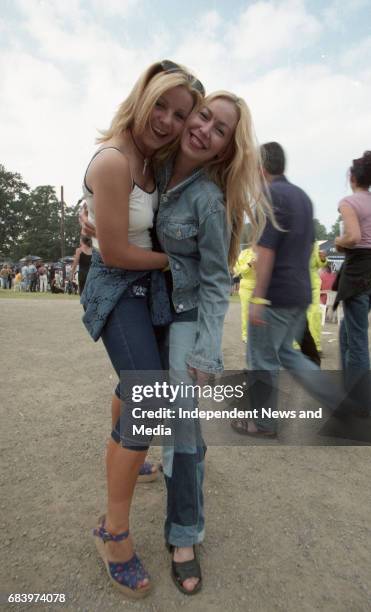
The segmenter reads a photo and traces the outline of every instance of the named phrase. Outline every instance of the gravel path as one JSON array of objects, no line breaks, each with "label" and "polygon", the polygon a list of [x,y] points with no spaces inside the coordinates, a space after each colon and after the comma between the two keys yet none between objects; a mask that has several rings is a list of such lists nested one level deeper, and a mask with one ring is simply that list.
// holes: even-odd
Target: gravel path
[{"label": "gravel path", "polygon": [[[128,602],[109,585],[103,566],[98,560],[89,530],[104,507],[104,447],[110,419],[109,398],[115,379],[101,343],[94,345],[82,327],[80,306],[75,300],[1,299],[0,304],[0,332],[2,376],[1,411],[1,454],[2,476],[0,492],[1,520],[1,593],[66,593],[67,605],[34,605],[31,609],[99,612],[114,609],[160,611],[181,609],[207,612],[217,610],[263,612],[307,612],[317,610],[329,612],[364,612],[371,609],[370,556],[370,446],[288,447],[277,442],[239,447],[210,447],[207,454],[206,497],[207,535],[201,550],[204,590],[194,598],[183,597],[173,586],[169,573],[169,557],[163,546],[164,485],[161,481],[136,487],[131,531],[136,535],[138,552],[148,567],[155,583],[153,595],[139,603]],[[243,367],[243,346],[239,339],[239,304],[231,304],[225,328],[225,359],[228,369]],[[336,368],[336,325],[326,325],[330,335],[324,335],[324,368]],[[6,606],[10,609],[28,610],[30,605]],[[150,455],[160,458],[159,448],[153,448]]]}]

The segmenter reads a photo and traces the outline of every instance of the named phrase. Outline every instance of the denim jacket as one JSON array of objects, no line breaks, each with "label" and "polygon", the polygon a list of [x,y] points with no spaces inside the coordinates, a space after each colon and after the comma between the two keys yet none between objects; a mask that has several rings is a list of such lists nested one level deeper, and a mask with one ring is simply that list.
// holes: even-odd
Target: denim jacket
[{"label": "denim jacket", "polygon": [[230,232],[227,222],[223,194],[216,184],[207,177],[203,170],[199,170],[174,188],[165,191],[171,176],[172,164],[168,163],[162,170],[158,177],[160,197],[160,203],[156,225],[157,235],[162,248],[168,254],[173,282],[172,300],[176,312],[181,313],[197,307],[198,312],[196,342],[194,348],[185,358],[188,365],[206,372],[215,373],[223,371],[223,364],[221,348],[224,318],[229,304],[230,278],[228,259]]},{"label": "denim jacket", "polygon": [[150,278],[149,293],[149,306],[153,325],[166,326],[172,321],[172,317],[166,285],[163,273],[159,270],[145,271],[128,270],[106,266],[103,261],[99,252],[94,249],[90,267],[83,292],[80,301],[85,311],[83,321],[92,338],[96,341],[100,338],[103,328],[110,314],[122,296],[128,288],[146,276]]}]

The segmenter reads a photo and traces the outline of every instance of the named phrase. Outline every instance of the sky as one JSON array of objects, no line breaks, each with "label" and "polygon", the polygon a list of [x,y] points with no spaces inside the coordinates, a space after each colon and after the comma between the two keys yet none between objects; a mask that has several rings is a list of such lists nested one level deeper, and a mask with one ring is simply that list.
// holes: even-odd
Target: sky
[{"label": "sky", "polygon": [[337,204],[349,191],[347,172],[352,160],[371,147],[371,0],[258,0],[0,0],[0,162],[8,170],[20,173],[31,188],[42,185],[64,186],[64,201],[73,206],[80,197],[83,174],[94,149],[98,130],[108,127],[116,108],[129,92],[140,73],[151,63],[165,58],[183,63],[202,80],[208,92],[218,89],[227,89],[244,98],[251,110],[259,143],[275,140],[282,144],[287,154],[287,177],[306,191],[314,203],[316,217],[329,229],[337,217]]}]

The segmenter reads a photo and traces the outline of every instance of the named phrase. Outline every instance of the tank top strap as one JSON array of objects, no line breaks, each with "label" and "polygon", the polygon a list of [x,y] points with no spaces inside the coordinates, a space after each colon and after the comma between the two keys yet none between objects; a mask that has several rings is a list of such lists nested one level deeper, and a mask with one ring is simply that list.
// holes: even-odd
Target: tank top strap
[{"label": "tank top strap", "polygon": [[[128,157],[117,147],[113,146],[108,146],[102,148],[95,152],[91,159],[90,160],[86,169],[84,177],[84,185],[87,190],[90,194],[94,194],[93,193],[89,188],[86,182],[86,176],[90,166],[92,162],[101,152],[109,149],[113,149],[118,151],[122,155],[126,158]],[[132,174],[131,169],[129,164],[130,175],[131,177],[132,189],[134,188],[135,184]]]}]

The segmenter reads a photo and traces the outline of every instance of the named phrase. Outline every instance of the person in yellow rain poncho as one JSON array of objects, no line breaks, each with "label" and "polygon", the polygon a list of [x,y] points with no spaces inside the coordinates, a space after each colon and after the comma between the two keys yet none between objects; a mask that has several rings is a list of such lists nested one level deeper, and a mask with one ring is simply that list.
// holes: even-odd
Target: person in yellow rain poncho
[{"label": "person in yellow rain poncho", "polygon": [[310,332],[314,340],[318,352],[321,352],[321,321],[320,298],[321,279],[319,275],[319,270],[327,265],[326,253],[320,250],[318,242],[315,242],[313,248],[310,260],[310,272],[312,292],[312,302],[307,311],[307,318]]},{"label": "person in yellow rain poncho", "polygon": [[241,321],[242,341],[247,344],[248,322],[248,311],[249,301],[256,283],[255,268],[256,255],[253,248],[247,248],[242,250],[239,256],[234,269],[234,274],[241,277],[239,293],[241,306]]}]

